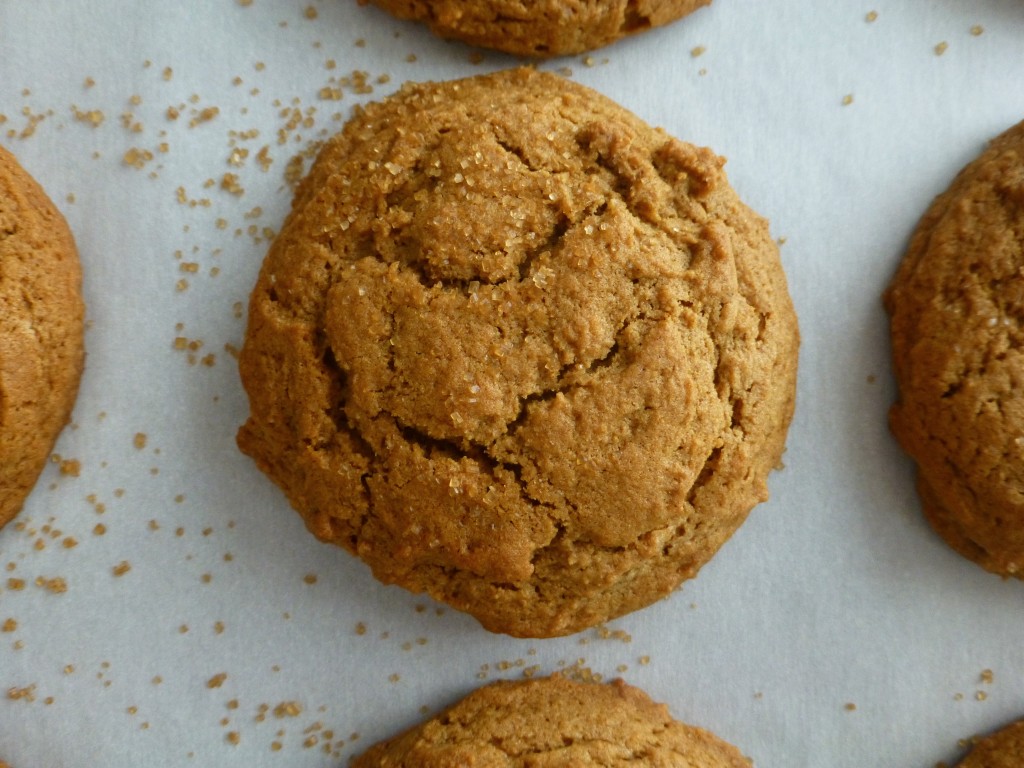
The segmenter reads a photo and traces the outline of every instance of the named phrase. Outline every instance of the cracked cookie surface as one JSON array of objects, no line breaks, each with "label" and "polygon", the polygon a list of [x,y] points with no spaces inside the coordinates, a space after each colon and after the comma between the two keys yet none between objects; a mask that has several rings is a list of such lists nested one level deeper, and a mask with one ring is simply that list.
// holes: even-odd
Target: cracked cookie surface
[{"label": "cracked cookie surface", "polygon": [[501,681],[482,687],[436,717],[392,739],[378,743],[353,761],[353,768],[373,768],[377,766],[437,768],[468,764],[481,768],[512,768],[530,766],[590,766],[609,768],[637,765],[682,768],[748,768],[752,764],[734,747],[707,731],[673,720],[666,706],[652,701],[646,693],[619,680],[606,684],[577,682],[556,676],[526,681]]},{"label": "cracked cookie surface", "polygon": [[1020,123],[992,141],[984,153],[960,172],[947,191],[937,197],[919,224],[905,256],[884,298],[891,320],[894,367],[900,396],[890,413],[891,430],[918,465],[917,485],[925,516],[936,531],[957,551],[990,571],[1006,576],[1024,577],[1024,205],[1024,125]]},{"label": "cracked cookie surface", "polygon": [[70,418],[83,365],[83,305],[81,297],[81,274],[77,251],[65,221],[48,197],[8,151],[0,147],[0,528],[17,514],[35,483],[61,429]]},{"label": "cracked cookie surface", "polygon": [[541,57],[575,54],[605,46],[621,38],[670,23],[708,4],[712,0],[360,0],[362,4],[371,3],[384,9],[399,18],[423,22],[438,36],[518,55]]},{"label": "cracked cookie surface", "polygon": [[779,460],[793,407],[798,343],[796,321],[768,224],[742,204],[726,182],[720,157],[669,137],[588,88],[525,68],[444,84],[408,84],[395,97],[367,107],[325,146],[297,193],[291,213],[265,260],[250,303],[248,332],[239,363],[252,414],[237,436],[240,448],[279,484],[314,534],[358,554],[380,580],[428,594],[476,617],[491,631],[523,636],[565,635],[651,604],[697,573],[766,494],[766,476]]}]

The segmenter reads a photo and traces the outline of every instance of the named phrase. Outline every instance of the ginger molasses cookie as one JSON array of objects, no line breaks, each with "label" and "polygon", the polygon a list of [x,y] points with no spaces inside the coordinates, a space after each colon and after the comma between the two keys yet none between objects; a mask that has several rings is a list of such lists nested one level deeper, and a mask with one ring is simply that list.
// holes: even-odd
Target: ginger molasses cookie
[{"label": "ginger molasses cookie", "polygon": [[623,37],[670,23],[708,4],[711,0],[568,0],[433,0],[359,0],[364,4],[371,2],[400,18],[421,21],[440,37],[457,39],[470,44],[524,56],[545,57],[580,53],[607,45]]},{"label": "ginger molasses cookie", "polygon": [[550,74],[520,69],[458,81],[406,85],[398,94],[359,113],[323,150],[298,190],[290,215],[268,253],[253,293],[240,365],[252,412],[238,436],[239,446],[280,485],[315,535],[359,555],[380,580],[425,593],[477,617],[489,630],[523,636],[565,635],[650,604],[696,574],[766,495],[766,475],[778,464],[793,407],[798,333],[784,276],[766,222],[741,203],[726,181],[720,157],[670,137],[593,91]]},{"label": "ginger molasses cookie", "polygon": [[992,734],[973,740],[971,752],[958,764],[957,768],[1018,768],[1024,764],[1024,721],[1018,721]]},{"label": "ginger molasses cookie", "polygon": [[76,247],[65,221],[40,187],[5,149],[0,146],[0,528],[17,514],[39,475],[61,429],[70,418],[83,365],[83,304],[80,292],[81,274]]},{"label": "ginger molasses cookie", "polygon": [[666,706],[652,701],[644,692],[619,680],[606,684],[577,682],[554,676],[535,680],[499,681],[478,689],[444,712],[392,739],[378,743],[353,761],[353,768],[372,768],[381,766],[425,768],[460,765],[494,768],[534,765],[559,766],[616,766],[637,765],[686,768],[749,768],[752,763],[737,749],[707,731],[673,720]]},{"label": "ginger molasses cookie", "polygon": [[1024,577],[1024,126],[1022,122],[993,141],[982,155],[962,170],[945,193],[937,197],[919,224],[906,255],[884,297],[890,315],[894,365],[900,396],[890,413],[891,430],[918,465],[917,485],[927,520],[954,549],[990,571],[1007,576]]}]

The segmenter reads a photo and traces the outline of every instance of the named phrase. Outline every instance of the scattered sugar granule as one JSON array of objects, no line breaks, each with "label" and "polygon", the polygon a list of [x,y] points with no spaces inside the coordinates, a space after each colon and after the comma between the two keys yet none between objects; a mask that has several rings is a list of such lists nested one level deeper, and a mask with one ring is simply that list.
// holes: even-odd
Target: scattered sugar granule
[{"label": "scattered sugar granule", "polygon": [[79,460],[75,459],[67,459],[60,462],[59,470],[62,475],[74,477],[80,477],[81,464]]},{"label": "scattered sugar granule", "polygon": [[216,674],[207,681],[206,686],[207,688],[212,689],[220,688],[227,678],[227,673],[220,673]]},{"label": "scattered sugar granule", "polygon": [[295,701],[282,701],[274,707],[273,712],[274,717],[280,719],[287,717],[297,717],[302,714],[303,709],[300,703]]},{"label": "scattered sugar granule", "polygon": [[189,122],[189,127],[192,128],[204,123],[210,122],[219,115],[219,108],[215,106],[200,109]]},{"label": "scattered sugar granule", "polygon": [[149,150],[134,147],[127,150],[122,158],[122,163],[127,166],[133,167],[137,169],[141,169],[154,158],[153,153]]},{"label": "scattered sugar granule", "polygon": [[11,700],[24,700],[28,702],[35,702],[35,684],[23,687],[12,687],[7,690],[7,698]]},{"label": "scattered sugar granule", "polygon": [[85,110],[81,109],[74,105],[72,105],[71,109],[75,119],[80,122],[86,123],[90,125],[94,128],[98,127],[105,121],[105,115],[102,110],[97,109]]},{"label": "scattered sugar granule", "polygon": [[66,592],[68,588],[65,579],[61,577],[46,578],[42,576],[38,576],[35,581],[36,586],[40,587],[45,589],[53,594],[62,594]]},{"label": "scattered sugar granule", "polygon": [[240,196],[244,194],[244,189],[241,185],[237,174],[231,173],[224,173],[220,182],[220,188],[236,196]]}]

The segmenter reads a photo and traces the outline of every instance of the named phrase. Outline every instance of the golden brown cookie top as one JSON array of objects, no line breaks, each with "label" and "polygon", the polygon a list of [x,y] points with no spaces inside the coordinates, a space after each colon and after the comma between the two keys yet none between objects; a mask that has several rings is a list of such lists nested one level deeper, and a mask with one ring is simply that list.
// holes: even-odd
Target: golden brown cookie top
[{"label": "golden brown cookie top", "polygon": [[83,306],[80,294],[81,273],[76,248],[65,221],[37,183],[24,171],[10,153],[0,147],[0,528],[17,514],[43,467],[59,432],[70,417],[83,364]]},{"label": "golden brown cookie top", "polygon": [[1024,721],[1018,721],[992,734],[974,740],[971,750],[965,758],[958,764],[958,768],[1018,768],[1024,764]]},{"label": "golden brown cookie top", "polygon": [[673,720],[665,705],[654,703],[646,693],[619,680],[609,684],[573,682],[558,676],[533,680],[496,682],[477,690],[436,717],[392,739],[377,744],[353,762],[353,768],[388,766],[395,768],[441,768],[446,766],[471,765],[481,768],[512,768],[530,766],[591,766],[608,768],[635,765],[687,768],[748,768],[751,764],[737,749],[708,732]]},{"label": "golden brown cookie top", "polygon": [[456,39],[475,45],[524,56],[543,57],[580,53],[607,45],[621,38],[670,23],[711,2],[707,0],[360,0],[361,4],[372,3],[400,18],[417,20],[426,24],[438,36]]},{"label": "golden brown cookie top", "polygon": [[954,547],[989,570],[1005,575],[1021,575],[1024,568],[1024,126],[1022,122],[994,140],[980,157],[963,169],[946,192],[937,197],[920,223],[885,299],[891,318],[894,366],[901,394],[891,413],[892,430],[919,467],[919,485],[929,520]]},{"label": "golden brown cookie top", "polygon": [[238,443],[281,485],[315,534],[358,553],[382,580],[426,592],[476,616],[491,630],[530,636],[570,633],[654,601],[697,572],[765,495],[765,476],[778,461],[793,404],[797,329],[777,254],[764,221],[737,201],[714,154],[670,138],[591,90],[550,74],[521,69],[449,83],[410,85],[384,103],[369,106],[325,147],[298,191],[291,214],[265,261],[252,300],[241,369],[252,410]]}]

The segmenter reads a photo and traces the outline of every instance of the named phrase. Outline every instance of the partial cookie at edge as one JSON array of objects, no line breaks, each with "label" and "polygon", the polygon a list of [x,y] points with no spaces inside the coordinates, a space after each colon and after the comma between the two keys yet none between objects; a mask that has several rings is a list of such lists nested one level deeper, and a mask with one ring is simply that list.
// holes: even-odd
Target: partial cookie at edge
[{"label": "partial cookie at edge", "polygon": [[76,248],[65,220],[37,183],[6,150],[0,147],[0,527],[12,519],[21,509],[25,499],[36,482],[57,437],[70,418],[84,362],[83,325],[84,307],[81,296],[81,271]]},{"label": "partial cookie at edge", "polygon": [[665,705],[654,703],[646,693],[619,680],[606,684],[577,682],[556,676],[532,680],[496,682],[478,689],[437,716],[397,736],[375,745],[352,762],[353,768],[440,768],[457,764],[493,768],[530,764],[614,766],[641,764],[651,766],[685,766],[689,768],[748,768],[752,764],[739,750],[709,732],[672,719]]},{"label": "partial cookie at edge", "polygon": [[965,167],[946,190],[934,200],[915,231],[907,252],[884,297],[890,315],[894,366],[900,397],[890,411],[890,425],[899,442],[917,464],[917,483],[926,519],[951,547],[986,569],[1005,576],[1024,577],[1024,125],[1019,123],[995,139],[978,158]]},{"label": "partial cookie at edge", "polygon": [[961,762],[957,764],[957,768],[1018,768],[1024,764],[1024,721],[1017,721],[989,735],[972,740],[972,749]]},{"label": "partial cookie at edge", "polygon": [[399,18],[424,22],[437,36],[455,39],[474,45],[514,54],[539,58],[580,53],[602,47],[624,37],[668,24],[708,4],[711,0],[562,0],[535,0],[525,5],[519,0],[359,0],[361,4],[373,3]]}]

